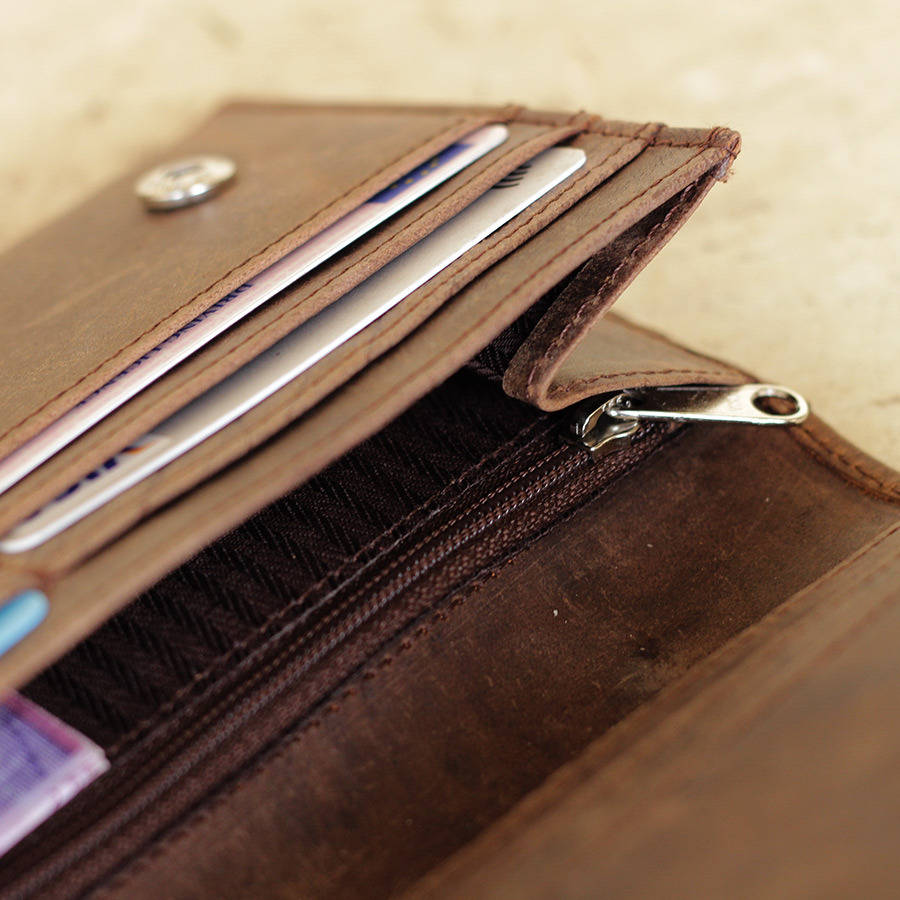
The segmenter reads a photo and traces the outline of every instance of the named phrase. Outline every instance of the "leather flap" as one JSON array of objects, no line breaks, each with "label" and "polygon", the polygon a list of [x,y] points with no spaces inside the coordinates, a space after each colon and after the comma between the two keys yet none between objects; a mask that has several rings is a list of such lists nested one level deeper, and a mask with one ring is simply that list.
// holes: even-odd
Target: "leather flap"
[{"label": "leather flap", "polygon": [[597,191],[593,204],[584,207],[577,228],[594,253],[563,289],[512,358],[503,378],[508,394],[547,410],[562,409],[586,397],[617,388],[692,382],[730,383],[743,380],[741,375],[723,364],[667,346],[660,353],[661,339],[637,328],[603,323],[604,315],[626,287],[683,224],[715,182],[726,177],[739,148],[739,135],[721,127],[707,132],[679,129],[662,129],[648,149]]}]

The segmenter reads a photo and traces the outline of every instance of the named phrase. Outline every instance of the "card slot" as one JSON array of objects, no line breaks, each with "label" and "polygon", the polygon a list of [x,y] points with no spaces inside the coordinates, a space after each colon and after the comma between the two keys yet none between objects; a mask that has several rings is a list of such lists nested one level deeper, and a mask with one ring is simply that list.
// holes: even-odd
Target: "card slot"
[{"label": "card slot", "polygon": [[[108,513],[120,508],[117,518],[100,511],[104,525],[95,523],[86,533],[76,524],[69,539],[64,535],[47,543],[47,550],[58,563],[69,558],[66,546],[81,554],[114,536],[111,529],[121,529],[155,506],[168,500],[272,435],[361,370],[365,365],[406,336],[466,284],[539,231],[606,178],[619,163],[624,148],[623,139],[588,135],[573,142],[588,155],[584,168],[452,264],[364,330],[280,390],[277,395],[262,403],[259,411],[251,410],[231,425],[161,471],[123,496],[122,503],[110,501]],[[633,141],[626,153],[633,155],[638,145]]]},{"label": "card slot", "polygon": [[68,214],[4,254],[0,261],[5,326],[0,341],[0,454],[2,458],[225,295],[409,171],[481,124],[514,116],[515,109],[485,110],[481,115],[451,112],[362,112],[325,107],[255,107],[241,104],[223,109],[193,136],[159,153],[153,162],[213,151],[233,158],[239,167],[236,181],[210,202],[168,213],[147,212],[136,197],[133,186],[137,172],[120,179]]},{"label": "card slot", "polygon": [[[508,126],[509,135],[505,143],[476,162],[297,283],[281,293],[119,408],[0,497],[0,533],[38,508],[195,397],[224,378],[365,279],[452,216],[523,162],[573,134],[573,126],[552,127],[511,122]],[[614,146],[625,139],[608,138]]]},{"label": "card slot", "polygon": [[[223,453],[217,464],[256,442],[269,427],[264,419],[275,414],[275,404],[286,403],[284,414],[289,419],[303,404],[303,394],[278,394],[246,415],[237,429],[226,430],[160,474],[151,497],[141,485],[37,550],[22,555],[21,564],[38,569],[52,604],[45,625],[0,660],[0,685],[20,683],[46,665],[147,586],[255,511],[293,488],[379,429],[465,363],[532,304],[647,213],[646,186],[627,167],[533,234],[516,253],[504,256],[463,287],[409,335],[293,424],[186,494],[137,522],[138,517],[159,505],[160,493],[174,487],[178,471],[188,484],[208,469],[190,470],[204,454]],[[698,178],[714,177],[722,162],[722,153],[709,153],[701,146],[692,153],[671,156],[668,191],[655,197],[660,204]],[[101,549],[93,536],[116,534],[132,526]]]}]

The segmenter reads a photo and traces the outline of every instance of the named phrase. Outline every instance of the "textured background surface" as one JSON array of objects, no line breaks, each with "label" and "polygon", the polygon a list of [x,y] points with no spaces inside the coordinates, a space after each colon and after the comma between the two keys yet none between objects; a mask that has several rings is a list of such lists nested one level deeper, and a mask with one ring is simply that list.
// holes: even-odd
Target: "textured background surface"
[{"label": "textured background surface", "polygon": [[520,102],[535,106],[589,109],[615,118],[661,120],[678,125],[726,124],[742,131],[745,145],[731,181],[715,190],[692,221],[628,291],[619,309],[694,346],[804,391],[820,414],[869,452],[900,467],[900,261],[900,169],[897,148],[900,143],[900,23],[894,0],[760,0],[752,4],[636,0],[626,5],[578,0],[474,0],[315,4],[296,0],[164,0],[126,5],[108,0],[46,1],[39,4],[6,4],[0,62],[0,184],[5,208],[0,227],[2,249],[123,170],[150,157],[230,95],[324,98]]}]

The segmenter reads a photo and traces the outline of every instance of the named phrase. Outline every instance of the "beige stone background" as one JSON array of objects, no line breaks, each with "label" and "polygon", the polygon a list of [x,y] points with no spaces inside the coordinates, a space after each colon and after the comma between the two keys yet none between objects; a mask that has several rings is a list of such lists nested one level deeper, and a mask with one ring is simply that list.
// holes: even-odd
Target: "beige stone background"
[{"label": "beige stone background", "polygon": [[900,467],[900,312],[898,248],[900,200],[900,17],[896,0],[762,0],[740,3],[664,0],[610,3],[587,0],[384,0],[372,3],[314,3],[303,0],[163,0],[140,4],[95,0],[49,0],[23,5],[4,0],[0,70],[0,187],[3,199],[0,248],[5,247],[196,124],[224,98],[236,95],[504,102],[598,111],[611,117],[689,125],[727,124],[743,132],[744,148],[730,183],[716,188],[697,215],[627,292],[621,310],[690,344],[805,392],[819,413],[870,453]]}]

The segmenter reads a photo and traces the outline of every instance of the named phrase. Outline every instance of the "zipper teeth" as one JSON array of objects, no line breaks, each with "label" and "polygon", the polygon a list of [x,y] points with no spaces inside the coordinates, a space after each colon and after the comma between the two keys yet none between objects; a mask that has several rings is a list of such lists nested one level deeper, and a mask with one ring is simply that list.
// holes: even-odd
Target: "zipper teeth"
[{"label": "zipper teeth", "polygon": [[[345,576],[308,606],[304,607],[299,604],[292,604],[298,613],[294,618],[285,620],[281,613],[266,625],[267,632],[258,645],[246,647],[247,655],[235,662],[235,669],[241,670],[255,666],[255,670],[266,671],[271,665],[258,663],[259,658],[271,655],[272,647],[291,639],[291,635],[305,626],[320,613],[338,593],[358,592],[353,586],[369,572],[379,566],[413,536],[428,528],[448,511],[459,507],[461,502],[460,495],[456,494],[450,497],[441,499],[427,515],[364,562],[358,561],[358,568],[349,576]],[[546,427],[537,430],[533,424],[523,430],[518,437],[528,437],[528,441],[516,448],[517,455],[528,454],[547,439],[548,423],[538,422]],[[114,762],[127,764],[129,756],[136,752],[146,751],[145,741],[149,736],[144,732],[128,742],[125,750]],[[202,701],[204,693],[184,697],[185,703],[196,703]],[[317,586],[323,588],[330,583],[331,574],[318,581]],[[219,677],[211,688],[225,680],[228,673],[220,670]],[[444,523],[432,534],[436,535],[449,524]],[[476,509],[485,498],[469,509]],[[321,619],[314,627],[318,629],[321,624]],[[397,560],[393,560],[388,566],[393,566]],[[156,737],[156,743],[165,738]],[[273,625],[279,626],[271,631]]]},{"label": "zipper teeth", "polygon": [[[360,569],[346,584],[326,594],[320,603],[277,632],[250,656],[256,664],[230,691],[222,688],[199,715],[178,731],[175,750],[167,743],[157,747],[132,772],[125,771],[118,782],[108,787],[105,820],[97,822],[96,810],[86,810],[64,826],[54,852],[41,845],[43,863],[34,858],[34,869],[23,859],[22,895],[39,890],[99,850],[205,761],[250,719],[287,690],[310,669],[349,640],[374,617],[450,557],[472,544],[474,540],[563,481],[588,467],[592,494],[653,450],[661,441],[646,439],[595,464],[586,453],[563,446],[518,470],[514,467],[548,436],[545,430],[502,466],[499,484],[473,505],[466,505],[465,494],[446,504],[450,517],[422,540],[420,523],[406,537],[413,543],[383,569],[372,585],[357,583],[383,559],[377,558]],[[84,886],[107,877],[108,864],[86,862]],[[292,634],[318,612],[321,616],[310,629],[298,636]],[[152,827],[138,845],[143,846],[147,838],[168,824]],[[129,798],[143,785],[148,788],[129,802]],[[661,430],[650,428],[644,434],[649,438]]]}]

